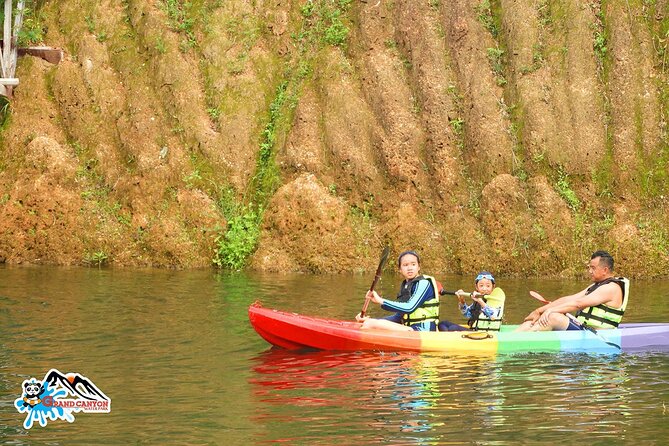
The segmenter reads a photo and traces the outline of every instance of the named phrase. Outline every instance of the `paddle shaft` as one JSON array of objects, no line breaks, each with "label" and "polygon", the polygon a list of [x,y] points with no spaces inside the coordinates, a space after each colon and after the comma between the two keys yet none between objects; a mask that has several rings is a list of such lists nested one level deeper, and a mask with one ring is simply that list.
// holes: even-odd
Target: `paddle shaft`
[{"label": "paddle shaft", "polygon": [[[375,276],[369,290],[371,292],[373,292],[376,285],[377,285],[378,281],[381,277],[383,268],[387,260],[390,250],[388,246],[386,246],[381,256],[379,264],[377,268]],[[371,298],[367,297],[363,305],[360,315],[362,317],[364,317],[370,302]]]},{"label": "paddle shaft", "polygon": [[[465,292],[457,293],[457,291],[442,290],[439,294],[442,295],[460,295],[466,297],[470,297],[473,293],[469,292]],[[481,297],[485,297],[488,295],[475,292],[476,296]]]}]

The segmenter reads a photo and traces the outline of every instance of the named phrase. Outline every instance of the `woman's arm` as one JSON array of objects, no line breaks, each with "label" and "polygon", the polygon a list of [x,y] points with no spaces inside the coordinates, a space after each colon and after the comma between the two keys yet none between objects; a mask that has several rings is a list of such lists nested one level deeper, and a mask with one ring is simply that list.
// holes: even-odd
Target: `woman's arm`
[{"label": "woman's arm", "polygon": [[390,301],[384,298],[381,307],[385,310],[409,314],[414,311],[425,301],[434,298],[434,291],[430,281],[426,279],[423,279],[417,282],[411,296],[407,302]]}]

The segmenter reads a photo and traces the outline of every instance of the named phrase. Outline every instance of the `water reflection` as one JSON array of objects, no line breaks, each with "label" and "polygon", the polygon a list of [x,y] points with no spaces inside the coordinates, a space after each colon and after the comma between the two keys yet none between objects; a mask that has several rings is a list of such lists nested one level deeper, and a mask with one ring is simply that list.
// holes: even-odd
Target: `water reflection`
[{"label": "water reflection", "polygon": [[[259,442],[283,441],[303,443],[328,444],[374,439],[395,444],[432,444],[444,441],[465,441],[474,437],[484,444],[495,444],[500,437],[531,441],[540,437],[545,441],[561,442],[563,435],[596,434],[596,438],[613,440],[627,437],[630,427],[639,424],[639,415],[657,403],[660,408],[667,397],[667,381],[659,375],[650,380],[638,376],[640,363],[667,372],[669,364],[665,355],[644,355],[530,354],[493,357],[437,356],[408,354],[310,352],[298,353],[272,349],[253,358],[253,374],[249,381],[260,410],[253,419],[267,430],[255,440]],[[650,395],[643,403],[634,399],[640,394],[639,379],[647,380],[641,388],[660,387],[662,394]],[[326,439],[321,434],[324,429],[331,433]],[[350,414],[342,419],[341,413]]]},{"label": "water reflection", "polygon": [[[495,413],[495,408],[504,405],[504,394],[495,387],[486,387],[486,382],[495,381],[499,372],[494,358],[442,357],[401,353],[331,353],[323,352],[293,353],[277,350],[272,350],[253,359],[256,363],[253,369],[257,376],[250,380],[256,396],[272,410],[257,415],[257,421],[270,424],[270,431],[275,432],[282,427],[275,425],[274,409],[284,414],[279,421],[284,426],[308,420],[312,423],[326,418],[329,411],[337,412],[346,407],[360,412],[354,423],[346,424],[345,431],[373,431],[376,438],[397,443],[401,437],[409,444],[422,444],[442,439],[444,429],[454,434],[453,425],[445,421],[443,416],[466,410],[470,421],[486,428],[503,423],[504,416]],[[288,438],[270,437],[266,441],[298,441],[319,442],[319,437],[306,431],[299,439],[294,436],[295,429],[288,429],[294,435]],[[463,436],[469,430],[468,423],[461,423]],[[348,433],[339,439],[345,443],[352,439]],[[310,415],[315,405],[320,408],[312,414],[314,419]],[[368,438],[369,432],[358,440]]]}]

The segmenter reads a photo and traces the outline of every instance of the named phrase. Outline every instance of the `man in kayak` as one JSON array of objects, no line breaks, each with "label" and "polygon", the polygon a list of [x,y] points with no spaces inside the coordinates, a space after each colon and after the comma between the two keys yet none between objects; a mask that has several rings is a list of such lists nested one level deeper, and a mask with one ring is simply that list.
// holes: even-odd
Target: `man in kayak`
[{"label": "man in kayak", "polygon": [[482,271],[475,277],[475,291],[470,296],[473,302],[469,305],[465,303],[465,297],[466,293],[461,289],[454,293],[458,298],[459,308],[463,315],[468,318],[468,328],[458,324],[445,320],[440,321],[438,325],[439,331],[464,331],[469,329],[473,330],[492,331],[499,331],[501,325],[505,300],[505,294],[503,290],[496,286],[494,277],[489,271]]},{"label": "man in kayak", "polygon": [[[589,328],[602,329],[618,327],[621,321],[627,305],[629,292],[629,280],[622,277],[615,277],[613,273],[614,261],[611,255],[605,251],[596,251],[592,255],[588,265],[589,274],[594,283],[587,288],[575,294],[562,297],[539,308],[530,313],[516,331],[584,330]],[[576,316],[570,315],[571,311],[576,311]]]},{"label": "man in kayak", "polygon": [[439,299],[438,286],[434,278],[424,275],[419,275],[420,269],[420,260],[418,254],[414,251],[405,251],[398,257],[398,265],[403,278],[396,301],[391,301],[383,298],[375,291],[368,291],[366,297],[375,303],[380,304],[382,309],[396,313],[383,319],[377,319],[356,315],[356,320],[362,323],[362,329],[374,328],[401,331],[436,331],[439,313]]}]

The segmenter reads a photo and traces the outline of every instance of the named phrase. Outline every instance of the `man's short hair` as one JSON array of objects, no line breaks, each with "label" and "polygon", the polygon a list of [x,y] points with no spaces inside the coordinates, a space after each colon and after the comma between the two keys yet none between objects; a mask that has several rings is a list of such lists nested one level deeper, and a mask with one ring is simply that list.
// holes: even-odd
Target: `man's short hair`
[{"label": "man's short hair", "polygon": [[591,255],[591,259],[600,258],[599,262],[601,266],[602,265],[607,266],[612,272],[614,268],[614,260],[610,253],[602,250],[598,250]]}]

